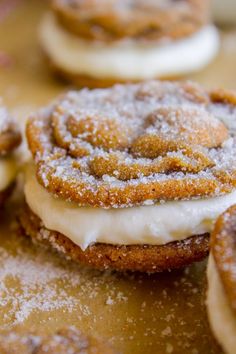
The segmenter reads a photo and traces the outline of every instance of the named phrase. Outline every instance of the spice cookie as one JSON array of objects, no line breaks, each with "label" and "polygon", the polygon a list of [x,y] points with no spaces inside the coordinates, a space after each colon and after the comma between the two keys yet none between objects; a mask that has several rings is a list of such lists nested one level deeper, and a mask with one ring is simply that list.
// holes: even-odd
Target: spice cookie
[{"label": "spice cookie", "polygon": [[17,168],[16,167],[16,163],[15,159],[12,154],[16,147],[18,147],[21,141],[21,136],[15,124],[10,117],[7,111],[0,101],[0,205],[2,205],[12,190]]},{"label": "spice cookie", "polygon": [[85,354],[83,353],[92,354],[114,354],[114,352],[107,344],[102,341],[90,336],[86,336],[74,327],[69,327],[55,333],[55,334],[47,336],[43,336],[28,334],[23,335],[16,332],[11,332],[0,335],[0,350],[1,354],[44,354],[48,353],[53,354]]},{"label": "spice cookie", "polygon": [[217,217],[236,201],[235,123],[236,115],[235,94],[227,91],[214,91],[209,94],[194,83],[182,83],[152,81],[134,85],[118,85],[109,89],[87,90],[70,92],[45,109],[31,117],[27,125],[27,138],[34,162],[26,174],[25,192],[26,202],[31,211],[24,212],[20,221],[27,235],[44,243],[50,243],[53,248],[61,251],[71,258],[100,269],[109,268],[124,270],[157,271],[180,267],[203,258],[208,250],[207,235]]},{"label": "spice cookie", "polygon": [[224,350],[225,353],[230,354],[234,354],[236,346],[236,281],[235,274],[236,260],[235,256],[236,224],[236,204],[230,208],[221,216],[219,218],[217,222],[211,238],[211,252],[208,267],[208,294],[207,303],[209,320],[213,332],[216,338]]},{"label": "spice cookie", "polygon": [[217,30],[210,22],[209,16],[210,0],[161,0],[157,1],[149,0],[103,0],[98,2],[94,0],[53,0],[51,12],[45,15],[40,26],[40,39],[43,50],[49,59],[54,70],[66,78],[75,82],[79,85],[100,86],[108,86],[117,82],[138,81],[155,78],[171,78],[201,69],[211,61],[218,51],[219,41]]}]

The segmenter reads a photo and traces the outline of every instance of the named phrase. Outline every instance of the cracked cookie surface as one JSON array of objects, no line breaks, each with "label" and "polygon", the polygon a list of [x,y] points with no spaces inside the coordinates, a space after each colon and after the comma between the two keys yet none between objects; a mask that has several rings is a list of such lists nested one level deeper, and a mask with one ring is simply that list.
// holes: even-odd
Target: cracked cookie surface
[{"label": "cracked cookie surface", "polygon": [[[234,159],[236,148],[235,129],[236,107],[234,101],[235,93],[218,96],[215,90],[211,95],[193,83],[181,83],[153,81],[135,85],[119,85],[103,90],[83,90],[79,92],[71,92],[60,98],[53,105],[37,114],[29,120],[27,127],[27,139],[37,167],[37,176],[39,183],[51,193],[67,200],[75,202],[81,205],[97,207],[125,207],[166,200],[178,200],[216,196],[233,191],[236,184],[236,164]],[[222,121],[227,118],[227,122]]]}]

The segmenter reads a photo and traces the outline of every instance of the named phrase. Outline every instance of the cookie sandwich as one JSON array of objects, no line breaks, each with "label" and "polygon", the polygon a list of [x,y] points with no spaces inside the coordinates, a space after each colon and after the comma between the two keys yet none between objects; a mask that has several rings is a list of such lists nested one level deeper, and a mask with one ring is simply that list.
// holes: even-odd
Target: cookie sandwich
[{"label": "cookie sandwich", "polygon": [[51,11],[44,16],[40,28],[40,39],[41,45],[53,69],[62,76],[82,86],[100,87],[109,86],[118,82],[138,82],[142,80],[157,78],[171,78],[201,69],[213,59],[218,51],[219,41],[217,30],[210,22],[210,0],[160,0],[156,1],[150,0],[53,0]]},{"label": "cookie sandwich", "polygon": [[108,89],[86,89],[67,93],[51,105],[32,116],[28,122],[26,131],[28,142],[34,161],[28,168],[25,186],[26,207],[20,218],[21,224],[26,234],[36,242],[49,245],[77,262],[96,268],[152,272],[178,268],[203,259],[208,253],[208,236],[217,217],[236,201],[236,163],[235,159],[236,145],[235,137],[236,97],[234,93],[219,90],[209,93],[197,85],[189,82],[176,83],[170,82],[149,81],[141,84],[117,85]]},{"label": "cookie sandwich", "polygon": [[236,238],[236,204],[230,208],[222,215],[219,218],[217,222],[211,238],[211,251],[208,266],[208,284],[207,305],[210,324],[214,335],[226,354],[234,354],[236,346],[236,278],[235,274],[236,264],[235,250]]},{"label": "cookie sandwich", "polygon": [[14,182],[16,176],[17,168],[16,160],[13,154],[15,150],[21,142],[21,136],[15,122],[11,118],[8,112],[5,108],[0,101],[0,206],[2,206],[5,201],[10,194],[13,188]]}]

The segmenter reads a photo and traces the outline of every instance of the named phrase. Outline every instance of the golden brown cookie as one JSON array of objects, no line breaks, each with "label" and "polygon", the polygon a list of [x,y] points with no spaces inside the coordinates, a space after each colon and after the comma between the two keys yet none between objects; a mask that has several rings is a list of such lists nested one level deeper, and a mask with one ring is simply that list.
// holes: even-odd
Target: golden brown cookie
[{"label": "golden brown cookie", "polygon": [[22,334],[15,332],[11,332],[0,335],[0,350],[1,354],[44,354],[48,353],[53,354],[81,354],[85,353],[90,354],[110,354],[115,353],[108,344],[94,337],[85,335],[74,327],[69,327],[58,331],[54,334],[47,336],[28,334]]},{"label": "golden brown cookie", "polygon": [[209,20],[209,0],[185,0],[180,2],[172,0],[147,1],[141,0],[124,1],[118,0],[109,1],[105,0],[98,2],[94,0],[88,0],[84,1],[78,0],[53,0],[53,8],[59,21],[68,31],[86,39],[104,41],[112,41],[124,38],[131,38],[149,40],[155,40],[166,37],[175,39],[187,36],[198,30],[201,27]]},{"label": "golden brown cookie", "polygon": [[[235,146],[230,149],[225,143],[232,133],[213,112],[218,109],[219,103],[214,104],[207,93],[194,84],[155,81],[134,85],[118,85],[110,89],[72,92],[61,98],[50,108],[32,118],[28,123],[26,131],[30,149],[35,159],[39,183],[51,193],[79,204],[100,207],[120,207],[143,204],[148,200],[174,200],[218,195],[231,192],[236,184],[236,165],[232,163]],[[227,112],[229,108],[226,103],[224,108]]]},{"label": "golden brown cookie", "polygon": [[217,221],[211,236],[211,243],[210,241],[211,251],[208,266],[207,277],[208,275],[208,282],[207,305],[209,321],[214,335],[226,354],[234,354],[236,345],[236,279],[235,275],[236,263],[235,247],[236,243],[236,204],[222,214]]},{"label": "golden brown cookie", "polygon": [[100,269],[128,270],[150,272],[179,268],[204,258],[208,251],[208,235],[217,216],[235,202],[236,168],[235,155],[236,147],[235,128],[236,110],[233,92],[223,95],[221,91],[210,93],[190,82],[167,82],[152,81],[134,85],[118,85],[109,89],[91,90],[85,89],[78,92],[71,92],[61,97],[49,107],[32,116],[28,122],[26,132],[35,167],[29,169],[26,177],[25,192],[27,204],[19,219],[25,233],[35,241],[57,250],[74,261]]}]

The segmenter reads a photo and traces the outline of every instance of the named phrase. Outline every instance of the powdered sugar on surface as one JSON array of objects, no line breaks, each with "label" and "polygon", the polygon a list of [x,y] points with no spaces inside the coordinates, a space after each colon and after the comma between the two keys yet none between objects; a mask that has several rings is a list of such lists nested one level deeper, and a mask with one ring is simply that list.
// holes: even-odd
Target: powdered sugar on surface
[{"label": "powdered sugar on surface", "polygon": [[[140,354],[144,353],[151,354],[157,347],[163,353],[169,353],[173,347],[173,352],[182,353],[183,348],[191,353],[195,350],[200,353],[217,353],[209,344],[210,336],[205,313],[205,302],[204,264],[196,265],[183,271],[152,275],[138,274],[120,274],[112,272],[100,272],[81,267],[45,249],[34,245],[26,239],[7,229],[0,227],[0,331],[12,329],[34,333],[50,334],[65,326],[76,326],[85,333],[100,336],[111,342],[118,351],[127,354],[136,347],[135,353]],[[194,344],[199,342],[201,337],[201,346]]]},{"label": "powdered sugar on surface", "polygon": [[[4,314],[4,320],[12,326],[23,322],[34,310],[49,311],[64,307],[71,311],[76,304],[76,300],[71,297],[65,297],[64,291],[58,291],[58,287],[52,282],[59,280],[63,283],[69,280],[68,275],[64,269],[59,267],[53,267],[48,261],[42,262],[42,257],[39,256],[34,259],[31,259],[26,256],[20,254],[15,256],[10,255],[1,248],[0,249],[0,256],[3,263],[1,266],[0,277],[0,307],[3,308],[10,307],[10,311]],[[75,276],[74,283],[75,286],[79,284],[79,278]],[[7,285],[13,283],[18,285],[10,287]]]},{"label": "powdered sugar on surface", "polygon": [[[123,293],[117,290],[112,281],[106,283],[110,273],[108,272],[104,274],[78,266],[47,251],[46,249],[33,246],[21,237],[16,239],[14,235],[10,235],[12,243],[9,250],[9,245],[0,246],[0,315],[2,319],[0,322],[0,330],[22,324],[35,314],[40,313],[48,313],[48,317],[53,312],[58,311],[62,311],[70,314],[75,313],[78,320],[84,318],[93,316],[93,310],[88,305],[85,299],[95,302],[100,295],[104,305],[109,300],[118,304],[127,300]],[[101,288],[104,288],[104,294],[101,296]]]}]

